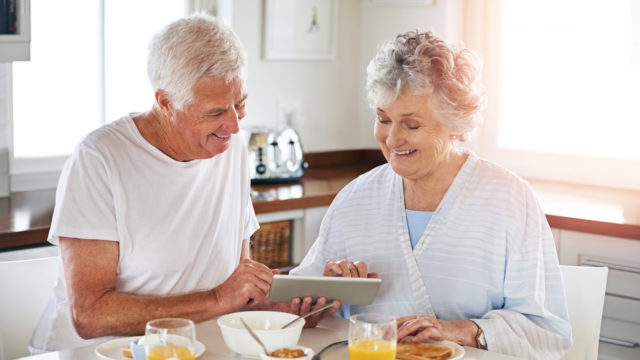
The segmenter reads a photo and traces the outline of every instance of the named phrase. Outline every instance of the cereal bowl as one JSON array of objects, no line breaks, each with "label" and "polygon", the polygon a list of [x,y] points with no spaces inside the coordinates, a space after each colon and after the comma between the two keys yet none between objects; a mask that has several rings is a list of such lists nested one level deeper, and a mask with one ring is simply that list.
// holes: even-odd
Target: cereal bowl
[{"label": "cereal bowl", "polygon": [[301,346],[294,346],[276,350],[274,351],[285,350],[290,350],[294,351],[299,350],[305,355],[296,357],[278,356],[273,356],[267,355],[263,353],[260,354],[262,360],[279,360],[285,358],[301,360],[309,360],[313,358],[314,353],[312,349],[307,347]]},{"label": "cereal bowl", "polygon": [[271,311],[246,311],[228,314],[220,317],[217,321],[222,333],[225,343],[231,350],[244,356],[259,359],[264,352],[259,344],[255,341],[244,327],[240,319],[241,317],[266,346],[269,352],[286,347],[292,348],[297,344],[305,322],[301,319],[283,330],[282,327],[289,322],[297,318],[298,316],[290,313]]}]

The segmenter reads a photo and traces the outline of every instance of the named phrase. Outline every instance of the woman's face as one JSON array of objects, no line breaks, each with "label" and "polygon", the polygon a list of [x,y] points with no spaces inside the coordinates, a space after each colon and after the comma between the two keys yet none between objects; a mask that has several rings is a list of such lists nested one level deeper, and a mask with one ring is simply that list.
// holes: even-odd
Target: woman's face
[{"label": "woman's face", "polygon": [[389,104],[377,106],[376,111],[377,116],[374,131],[375,137],[379,143],[383,154],[394,171],[405,179],[418,180],[434,174],[453,149],[450,133],[436,118],[430,105],[428,95],[420,95],[402,94],[395,101]]},{"label": "woman's face", "polygon": [[228,82],[221,78],[206,77],[199,80],[194,87],[194,102],[180,110],[174,108],[171,124],[174,135],[174,145],[179,149],[180,161],[210,158],[227,150],[230,145],[231,136],[239,131],[239,122],[245,115],[245,101],[247,96],[243,80],[237,77]]}]

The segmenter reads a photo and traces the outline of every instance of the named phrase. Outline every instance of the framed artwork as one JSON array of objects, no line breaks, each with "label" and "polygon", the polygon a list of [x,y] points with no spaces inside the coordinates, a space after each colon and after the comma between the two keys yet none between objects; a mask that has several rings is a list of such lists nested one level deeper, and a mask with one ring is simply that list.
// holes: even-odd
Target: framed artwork
[{"label": "framed artwork", "polygon": [[264,58],[268,60],[330,60],[335,58],[337,37],[337,14],[338,0],[265,0],[264,39]]}]

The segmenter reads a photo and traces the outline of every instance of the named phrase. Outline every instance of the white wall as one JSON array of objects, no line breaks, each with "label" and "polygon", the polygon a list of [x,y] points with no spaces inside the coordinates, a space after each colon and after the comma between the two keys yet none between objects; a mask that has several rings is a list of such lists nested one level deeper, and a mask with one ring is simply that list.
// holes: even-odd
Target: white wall
[{"label": "white wall", "polygon": [[[242,121],[242,126],[280,124],[279,109],[284,105],[296,108],[295,127],[299,130],[305,151],[321,151],[378,147],[372,136],[373,114],[366,104],[366,96],[364,91],[366,66],[381,41],[391,39],[398,33],[416,28],[432,29],[436,34],[449,41],[458,42],[461,34],[462,18],[461,0],[435,0],[432,6],[374,6],[367,0],[338,0],[338,38],[336,59],[328,61],[267,61],[262,58],[264,0],[233,0],[232,26],[243,42],[249,55],[249,87],[248,116]],[[4,102],[8,94],[4,90],[8,87],[9,65],[0,64],[0,195],[3,187],[7,188],[7,146],[10,138],[8,123],[8,110]]]},{"label": "white wall", "polygon": [[[457,43],[461,42],[463,10],[461,0],[434,0],[434,5],[424,6],[375,6],[368,0],[361,0],[361,39],[359,69],[360,78],[359,83],[362,98],[366,100],[366,94],[364,89],[366,82],[366,66],[374,55],[379,44],[384,41],[391,40],[400,33],[418,28],[432,31],[447,42]],[[361,144],[365,147],[378,147],[373,135],[374,114],[365,102],[361,104],[359,115],[361,123]]]},{"label": "white wall", "polygon": [[364,88],[366,77],[366,65],[375,52],[377,44],[383,40],[391,39],[398,33],[416,28],[432,29],[435,33],[448,41],[459,42],[462,23],[462,13],[459,0],[440,0],[429,6],[374,6],[367,0],[339,0],[338,42],[336,59],[329,61],[267,61],[262,58],[263,0],[243,0],[234,2],[233,27],[243,42],[249,55],[249,87],[248,114],[242,126],[280,124],[279,109],[283,104],[295,107],[297,115],[294,124],[300,134],[305,151],[318,151],[378,147],[373,138],[373,115],[366,103]]},{"label": "white wall", "polygon": [[352,45],[359,43],[360,0],[339,1],[338,41],[336,59],[328,61],[263,61],[262,50],[264,0],[245,0],[234,2],[234,12],[233,27],[243,42],[249,55],[249,85],[248,113],[243,125],[267,124],[280,125],[279,108],[285,106],[295,107],[296,116],[293,120],[293,125],[299,130],[305,151],[319,151],[337,149],[357,148],[361,146],[357,136],[359,132],[358,109],[360,98],[358,77],[353,72],[358,68],[359,48]]}]

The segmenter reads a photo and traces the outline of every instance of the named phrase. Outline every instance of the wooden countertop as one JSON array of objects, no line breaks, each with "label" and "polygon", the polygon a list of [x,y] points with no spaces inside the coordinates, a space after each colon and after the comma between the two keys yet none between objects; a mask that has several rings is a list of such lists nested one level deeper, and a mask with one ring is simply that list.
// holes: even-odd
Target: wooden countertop
[{"label": "wooden countertop", "polygon": [[[556,228],[640,240],[640,191],[625,190],[534,180],[529,180],[540,201],[551,227]],[[329,205],[340,189],[359,175],[384,162],[379,150],[351,150],[306,154],[305,159],[310,163],[302,180],[294,182],[275,185],[254,185],[252,194],[254,207],[257,214]],[[52,215],[55,197],[55,190],[41,190],[15,193],[9,197],[0,199],[0,250],[40,245],[45,243]]]}]

